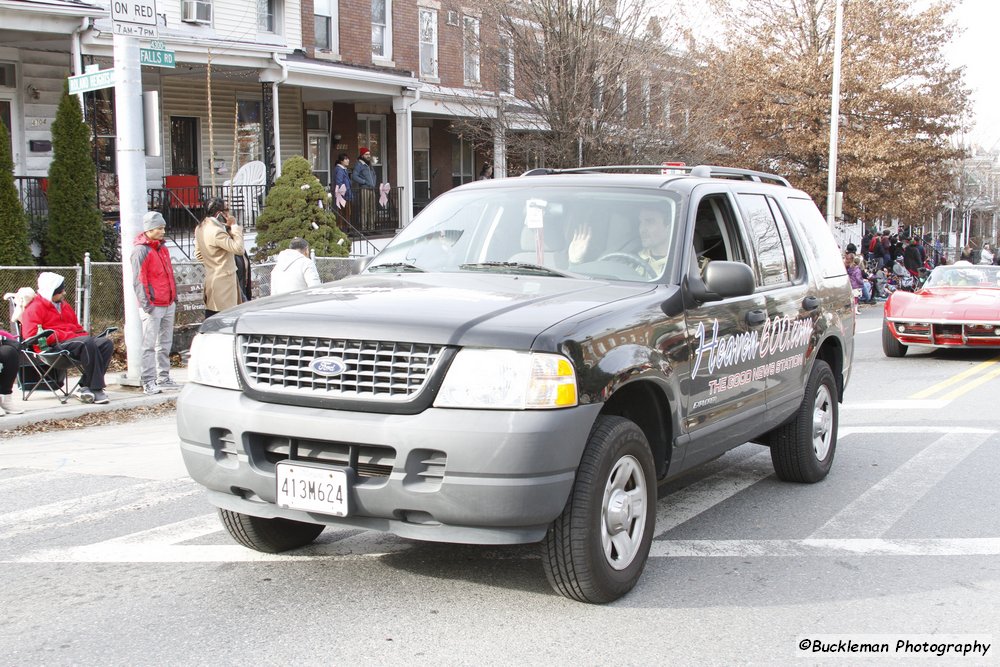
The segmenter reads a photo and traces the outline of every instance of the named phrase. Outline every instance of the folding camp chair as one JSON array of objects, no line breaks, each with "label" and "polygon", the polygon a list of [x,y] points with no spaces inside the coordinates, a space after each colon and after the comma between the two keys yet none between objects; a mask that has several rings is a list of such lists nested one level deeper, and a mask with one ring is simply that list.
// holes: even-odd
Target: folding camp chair
[{"label": "folding camp chair", "polygon": [[[38,390],[51,391],[61,403],[65,404],[79,385],[84,369],[82,362],[71,356],[70,351],[62,349],[58,350],[44,347],[44,340],[53,334],[53,330],[43,330],[25,339],[19,320],[14,320],[12,315],[12,324],[19,341],[20,357],[17,380],[22,392],[22,400],[26,401]],[[118,330],[117,327],[110,327],[97,337],[105,337]],[[15,306],[13,299],[9,299],[12,314]],[[70,374],[71,369],[76,371],[75,380]],[[41,349],[35,350],[37,344]]]}]

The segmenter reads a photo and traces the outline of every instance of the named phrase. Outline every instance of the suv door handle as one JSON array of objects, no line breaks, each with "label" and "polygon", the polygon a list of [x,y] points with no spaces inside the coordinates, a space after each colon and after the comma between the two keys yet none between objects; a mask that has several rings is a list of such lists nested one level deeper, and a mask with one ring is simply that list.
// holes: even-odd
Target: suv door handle
[{"label": "suv door handle", "polygon": [[767,313],[763,310],[757,309],[749,311],[746,315],[746,322],[751,327],[759,326],[765,323],[767,319]]},{"label": "suv door handle", "polygon": [[813,296],[808,296],[803,299],[802,305],[805,310],[810,311],[817,309],[820,305],[820,298]]}]

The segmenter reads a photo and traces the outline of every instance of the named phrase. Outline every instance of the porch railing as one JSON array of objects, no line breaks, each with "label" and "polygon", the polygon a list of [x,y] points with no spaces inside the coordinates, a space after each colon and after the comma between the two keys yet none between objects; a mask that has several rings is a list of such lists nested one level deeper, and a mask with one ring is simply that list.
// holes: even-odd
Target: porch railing
[{"label": "porch railing", "polygon": [[[168,240],[187,257],[193,256],[194,229],[205,216],[208,203],[213,197],[221,197],[229,203],[231,212],[246,230],[254,231],[265,202],[265,186],[261,185],[213,186],[159,188],[147,189],[147,205],[149,210],[160,211],[167,223]],[[393,187],[388,191],[385,205],[380,204],[380,191],[364,188],[353,188],[350,206],[336,211],[340,228],[354,241],[368,242],[369,238],[386,236],[395,233],[400,224],[399,205],[402,187]],[[49,217],[46,193],[47,179],[40,177],[15,176],[15,182],[21,203],[31,222],[36,223]]]}]

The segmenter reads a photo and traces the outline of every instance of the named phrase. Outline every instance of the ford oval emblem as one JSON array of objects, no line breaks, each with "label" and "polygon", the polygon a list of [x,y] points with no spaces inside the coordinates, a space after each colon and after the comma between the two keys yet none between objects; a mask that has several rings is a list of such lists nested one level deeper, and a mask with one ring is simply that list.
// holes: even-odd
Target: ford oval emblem
[{"label": "ford oval emblem", "polygon": [[336,357],[322,357],[314,359],[308,366],[314,374],[326,377],[334,377],[343,373],[347,367],[343,359]]}]

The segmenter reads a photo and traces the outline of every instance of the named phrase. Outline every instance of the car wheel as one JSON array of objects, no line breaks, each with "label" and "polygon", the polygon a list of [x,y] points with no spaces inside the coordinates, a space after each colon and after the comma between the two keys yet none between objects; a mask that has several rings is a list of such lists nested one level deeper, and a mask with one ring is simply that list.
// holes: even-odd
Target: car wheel
[{"label": "car wheel", "polygon": [[836,379],[828,364],[821,360],[816,360],[807,383],[803,402],[794,417],[771,433],[770,444],[772,464],[779,479],[790,482],[809,483],[817,482],[826,477],[832,465],[836,447],[839,411]]},{"label": "car wheel", "polygon": [[265,553],[279,553],[312,543],[324,529],[323,525],[300,522],[281,518],[265,518],[219,509],[219,516],[225,528],[232,538],[243,546]]},{"label": "car wheel", "polygon": [[883,321],[882,336],[882,346],[884,354],[888,357],[896,358],[905,356],[908,346],[900,342],[893,334],[887,321]]},{"label": "car wheel", "polygon": [[645,435],[633,421],[615,416],[601,416],[595,425],[583,455],[570,496],[563,512],[550,526],[542,545],[542,561],[547,578],[554,589],[569,598],[588,603],[605,603],[617,599],[632,589],[643,571],[651,545],[655,518],[656,487],[653,458]]}]

